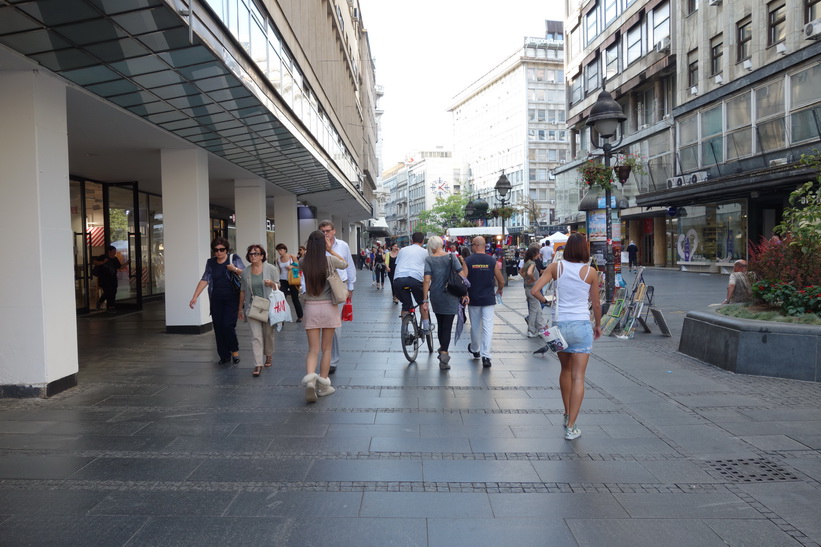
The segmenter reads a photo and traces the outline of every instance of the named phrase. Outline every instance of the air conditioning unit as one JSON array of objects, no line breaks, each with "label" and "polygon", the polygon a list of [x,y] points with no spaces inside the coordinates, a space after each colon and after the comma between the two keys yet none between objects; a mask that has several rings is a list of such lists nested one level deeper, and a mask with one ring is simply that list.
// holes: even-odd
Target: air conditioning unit
[{"label": "air conditioning unit", "polygon": [[805,39],[812,40],[818,40],[821,36],[821,19],[816,19],[804,25],[804,35]]},{"label": "air conditioning unit", "polygon": [[671,40],[669,36],[655,43],[654,50],[658,53],[669,53],[671,48]]},{"label": "air conditioning unit", "polygon": [[777,158],[769,161],[768,165],[771,167],[774,167],[787,164],[787,158]]},{"label": "air conditioning unit", "polygon": [[697,95],[698,93],[698,87],[696,86],[692,86],[689,91],[691,95]]},{"label": "air conditioning unit", "polygon": [[680,187],[699,183],[708,180],[709,176],[709,172],[705,171],[696,172],[667,179],[667,187],[668,189]]},{"label": "air conditioning unit", "polygon": [[709,5],[714,6],[720,5],[721,4],[721,0],[708,0]]},{"label": "air conditioning unit", "polygon": [[719,74],[720,75],[716,75],[714,79],[715,84],[717,84],[719,85],[723,83],[723,77]]}]

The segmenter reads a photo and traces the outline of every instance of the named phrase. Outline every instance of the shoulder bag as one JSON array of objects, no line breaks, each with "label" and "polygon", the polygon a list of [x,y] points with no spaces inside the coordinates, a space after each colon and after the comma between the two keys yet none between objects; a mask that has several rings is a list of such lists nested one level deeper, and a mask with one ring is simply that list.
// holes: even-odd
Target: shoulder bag
[{"label": "shoulder bag", "polygon": [[[233,287],[235,292],[239,293],[242,286],[242,282],[241,277],[237,273],[226,270],[229,276]],[[226,263],[226,267],[233,264],[233,259],[235,255],[233,253],[229,255],[228,265]]]},{"label": "shoulder bag", "polygon": [[289,285],[296,286],[301,286],[301,273],[299,269],[299,264],[293,259],[288,268],[287,272],[287,281]]},{"label": "shoulder bag", "polygon": [[453,269],[453,260],[459,260],[453,255],[451,255],[451,266],[448,279],[445,285],[445,290],[453,296],[460,297],[467,295],[468,291],[468,286],[464,277],[458,272]]},{"label": "shoulder bag", "polygon": [[329,257],[328,262],[328,270],[327,281],[331,289],[332,302],[336,305],[343,303],[347,300],[348,292],[346,285],[341,279],[336,269],[331,265]]},{"label": "shoulder bag", "polygon": [[[248,286],[252,295],[250,312],[248,314],[248,318],[268,324],[269,319],[270,301],[264,297],[255,295],[253,293],[251,277],[252,274],[249,271],[249,279]],[[265,270],[263,268],[263,287],[264,285],[264,274]]]},{"label": "shoulder bag", "polygon": [[566,341],[557,325],[559,299],[558,292],[558,280],[561,275],[562,264],[560,261],[557,270],[557,274],[555,286],[553,308],[551,315],[551,319],[545,327],[543,333],[547,348],[553,352],[559,352],[565,350],[568,346]]}]

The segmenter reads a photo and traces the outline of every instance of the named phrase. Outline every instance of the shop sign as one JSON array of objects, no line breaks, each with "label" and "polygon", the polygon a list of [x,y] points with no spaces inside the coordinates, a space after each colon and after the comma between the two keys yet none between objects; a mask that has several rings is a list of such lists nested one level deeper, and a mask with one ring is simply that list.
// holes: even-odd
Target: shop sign
[{"label": "shop sign", "polygon": [[649,235],[654,233],[654,219],[652,218],[646,218],[644,219],[643,220],[643,233]]}]

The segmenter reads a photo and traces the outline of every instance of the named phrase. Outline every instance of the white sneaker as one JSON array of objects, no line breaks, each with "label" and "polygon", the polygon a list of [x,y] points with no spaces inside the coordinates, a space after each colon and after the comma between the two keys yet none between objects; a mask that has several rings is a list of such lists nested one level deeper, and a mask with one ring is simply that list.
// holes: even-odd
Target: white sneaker
[{"label": "white sneaker", "polygon": [[331,382],[330,378],[326,378],[316,377],[316,393],[319,397],[323,397],[331,394],[335,392],[335,388],[331,386]]},{"label": "white sneaker", "polygon": [[305,387],[305,397],[307,402],[317,402],[317,388],[316,383],[319,378],[316,373],[312,373],[307,375],[302,379],[302,383]]},{"label": "white sneaker", "polygon": [[276,326],[276,331],[279,332],[282,330],[284,323],[285,322],[278,322]]},{"label": "white sneaker", "polygon": [[534,338],[539,336],[539,333],[534,333],[528,332],[527,335],[528,338]]},{"label": "white sneaker", "polygon": [[573,440],[581,436],[581,430],[574,426],[573,428],[567,427],[565,429],[565,440]]}]

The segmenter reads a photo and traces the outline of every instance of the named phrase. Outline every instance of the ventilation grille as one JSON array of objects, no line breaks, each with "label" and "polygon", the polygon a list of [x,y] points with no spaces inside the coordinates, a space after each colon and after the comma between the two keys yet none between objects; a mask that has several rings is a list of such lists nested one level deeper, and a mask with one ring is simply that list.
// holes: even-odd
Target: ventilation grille
[{"label": "ventilation grille", "polygon": [[764,459],[742,459],[740,460],[717,460],[704,462],[710,469],[713,475],[730,482],[757,483],[779,481],[787,481],[800,480],[794,474],[774,462]]}]

